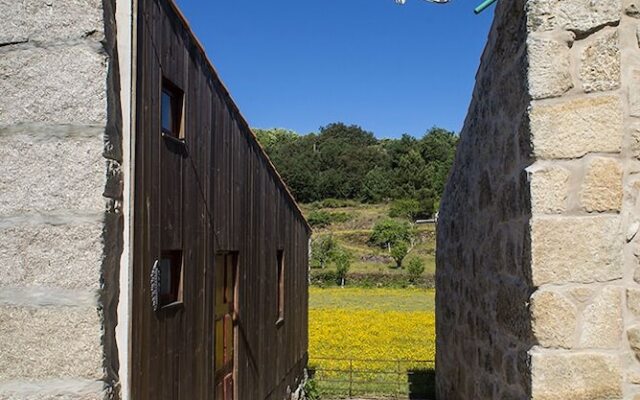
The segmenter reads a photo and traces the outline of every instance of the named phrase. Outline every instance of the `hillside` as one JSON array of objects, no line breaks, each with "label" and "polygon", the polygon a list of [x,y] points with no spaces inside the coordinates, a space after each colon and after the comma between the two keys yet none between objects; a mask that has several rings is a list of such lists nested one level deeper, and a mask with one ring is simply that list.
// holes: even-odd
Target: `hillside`
[{"label": "hillside", "polygon": [[[332,235],[338,245],[348,251],[351,259],[350,274],[399,275],[407,274],[405,269],[399,269],[390,254],[388,249],[374,245],[369,242],[375,223],[389,218],[389,204],[364,204],[353,202],[337,201],[329,207],[326,206],[328,201],[302,205],[305,216],[313,222],[316,215],[328,214],[332,217],[327,226],[315,226],[312,239],[316,240],[320,236]],[[435,275],[435,226],[431,224],[413,225],[414,237],[414,244],[405,258],[405,262],[413,258],[418,258],[423,262],[425,269],[422,275],[427,278]],[[312,274],[335,270],[335,263],[330,263],[323,269],[317,267],[312,269]]]}]

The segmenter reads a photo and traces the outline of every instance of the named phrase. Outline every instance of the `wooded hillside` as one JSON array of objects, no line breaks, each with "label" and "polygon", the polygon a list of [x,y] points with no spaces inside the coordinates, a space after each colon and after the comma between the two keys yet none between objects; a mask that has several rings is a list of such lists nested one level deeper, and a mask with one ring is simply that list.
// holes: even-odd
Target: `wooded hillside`
[{"label": "wooded hillside", "polygon": [[299,202],[308,203],[330,198],[354,200],[371,203],[400,199],[407,200],[406,205],[415,216],[430,216],[436,209],[454,157],[458,138],[454,133],[437,127],[430,128],[420,140],[406,134],[397,139],[377,139],[374,134],[354,125],[348,126],[342,123],[334,123],[320,128],[318,133],[299,135],[292,131],[283,129],[253,129],[271,159]]}]

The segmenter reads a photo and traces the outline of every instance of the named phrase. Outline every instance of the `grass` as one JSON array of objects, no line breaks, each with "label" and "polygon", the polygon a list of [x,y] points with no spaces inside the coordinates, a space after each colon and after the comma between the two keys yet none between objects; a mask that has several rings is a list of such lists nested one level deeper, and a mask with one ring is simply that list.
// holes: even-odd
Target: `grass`
[{"label": "grass", "polygon": [[332,309],[388,311],[405,312],[426,312],[433,313],[435,310],[435,291],[430,289],[417,289],[413,288],[399,289],[389,289],[343,288],[336,287],[323,289],[312,287],[310,290],[310,301],[309,308],[313,310]]},{"label": "grass", "polygon": [[[319,388],[327,399],[331,393],[348,395],[348,383],[335,381],[348,380],[350,374],[357,383],[352,386],[352,395],[392,395],[399,393],[406,395],[423,384],[422,391],[431,391],[435,354],[435,331],[434,290],[408,289],[310,288],[309,340],[310,366],[316,368]],[[402,363],[370,360],[404,360]],[[406,380],[415,380],[411,390]],[[348,361],[352,359],[370,361]],[[346,372],[351,368],[354,372]]]},{"label": "grass", "polygon": [[383,218],[388,214],[389,208],[388,204],[362,204],[356,203],[347,207],[335,208],[318,208],[311,204],[301,205],[303,212],[307,215],[313,210],[321,210],[330,213],[340,212],[349,214],[351,217],[348,221],[340,223],[333,224],[332,227],[337,230],[341,231],[348,230],[356,230],[369,229],[379,220]]}]

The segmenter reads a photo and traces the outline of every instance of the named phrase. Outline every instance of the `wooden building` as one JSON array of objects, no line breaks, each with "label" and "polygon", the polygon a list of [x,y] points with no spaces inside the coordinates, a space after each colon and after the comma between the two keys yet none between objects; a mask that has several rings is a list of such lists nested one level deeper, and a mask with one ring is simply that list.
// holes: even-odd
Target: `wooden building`
[{"label": "wooden building", "polygon": [[310,229],[290,193],[263,151],[180,12],[170,0],[140,0],[137,5],[135,128],[137,133],[135,145],[134,224],[131,366],[131,399],[186,400],[203,399],[232,400],[283,399],[299,385],[307,361],[308,249]]},{"label": "wooden building", "polygon": [[307,360],[308,253],[310,230],[297,205],[257,141],[173,0],[53,0],[43,7],[20,1],[0,1],[0,13],[4,18],[0,38],[0,241],[0,399],[200,400],[281,400],[294,398],[301,385]]}]

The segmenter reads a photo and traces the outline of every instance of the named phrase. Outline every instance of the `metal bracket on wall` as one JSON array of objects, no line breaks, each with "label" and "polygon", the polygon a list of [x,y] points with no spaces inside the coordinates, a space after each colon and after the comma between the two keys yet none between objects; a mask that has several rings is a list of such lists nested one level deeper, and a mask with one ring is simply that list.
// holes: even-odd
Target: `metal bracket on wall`
[{"label": "metal bracket on wall", "polygon": [[[479,14],[480,13],[486,9],[491,5],[497,1],[498,0],[484,0],[483,2],[474,9],[475,14]],[[436,4],[447,4],[451,1],[449,0],[425,0],[425,1]],[[396,4],[403,5],[406,3],[406,0],[395,0]]]},{"label": "metal bracket on wall", "polygon": [[161,133],[162,138],[163,138],[177,144],[184,145],[186,144],[186,140],[183,138],[177,138],[171,135],[164,132]]},{"label": "metal bracket on wall", "polygon": [[497,1],[498,0],[485,0],[473,10],[476,15],[480,13],[489,7],[491,5]]}]

